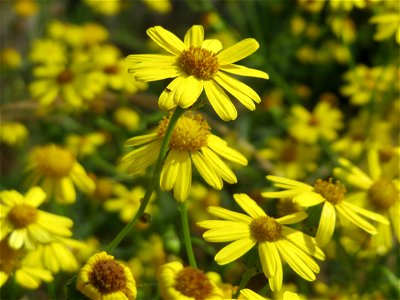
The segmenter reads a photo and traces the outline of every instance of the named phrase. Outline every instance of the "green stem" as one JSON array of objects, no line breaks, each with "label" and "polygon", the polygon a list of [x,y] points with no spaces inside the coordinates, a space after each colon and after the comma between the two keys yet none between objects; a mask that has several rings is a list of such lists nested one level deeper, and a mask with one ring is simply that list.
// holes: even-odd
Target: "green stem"
[{"label": "green stem", "polygon": [[185,202],[184,202],[180,204],[180,208],[181,222],[182,224],[184,241],[187,253],[188,259],[190,264],[193,268],[197,268],[197,265],[194,254],[192,244],[190,233],[188,216],[186,204]]},{"label": "green stem", "polygon": [[133,218],[129,222],[118,234],[110,243],[106,248],[106,252],[111,253],[125,237],[137,222],[139,218],[143,215],[153,192],[156,188],[158,184],[160,175],[164,161],[164,159],[167,153],[170,140],[175,126],[180,117],[184,112],[185,110],[177,106],[169,122],[168,126],[161,144],[161,147],[153,173],[152,179],[141,202],[140,206],[137,212]]},{"label": "green stem", "polygon": [[242,277],[239,286],[238,290],[236,292],[233,297],[235,299],[237,299],[240,293],[240,290],[244,289],[252,277],[258,273],[254,267],[251,268],[247,269],[245,273]]}]

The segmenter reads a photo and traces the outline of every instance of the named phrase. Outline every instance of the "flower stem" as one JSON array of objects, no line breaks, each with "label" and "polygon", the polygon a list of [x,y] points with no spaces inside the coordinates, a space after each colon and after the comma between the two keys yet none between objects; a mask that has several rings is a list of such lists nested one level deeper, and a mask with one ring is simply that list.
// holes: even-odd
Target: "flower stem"
[{"label": "flower stem", "polygon": [[188,258],[190,264],[192,268],[197,268],[197,265],[194,254],[191,239],[189,225],[187,210],[186,203],[184,202],[180,204],[180,208],[181,222],[182,224],[184,241]]},{"label": "flower stem", "polygon": [[141,202],[140,206],[137,212],[134,216],[129,222],[118,234],[109,244],[106,248],[106,252],[108,253],[112,252],[125,237],[137,222],[139,218],[143,215],[148,204],[152,194],[157,187],[165,157],[167,153],[169,144],[173,131],[178,120],[185,110],[179,107],[177,107],[174,112],[170,119],[168,126],[161,144],[160,152],[159,153],[153,173],[152,179]]}]

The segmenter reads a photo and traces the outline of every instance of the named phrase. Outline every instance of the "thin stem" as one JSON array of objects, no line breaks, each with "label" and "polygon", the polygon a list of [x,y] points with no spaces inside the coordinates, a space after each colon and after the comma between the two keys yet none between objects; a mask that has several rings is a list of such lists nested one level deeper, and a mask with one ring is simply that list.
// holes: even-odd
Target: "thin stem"
[{"label": "thin stem", "polygon": [[251,268],[247,269],[244,275],[242,276],[241,281],[239,285],[239,287],[233,297],[235,299],[237,299],[240,293],[240,290],[244,289],[252,277],[258,273],[254,267]]},{"label": "thin stem", "polygon": [[180,204],[180,208],[181,222],[182,224],[184,241],[188,258],[190,264],[193,268],[197,268],[197,265],[194,254],[192,244],[190,233],[188,216],[186,204],[185,202],[184,202]]},{"label": "thin stem", "polygon": [[140,206],[137,212],[133,218],[129,222],[118,234],[110,243],[106,248],[106,252],[111,253],[124,238],[137,222],[139,218],[143,215],[153,192],[156,188],[158,184],[160,175],[164,161],[164,159],[167,153],[169,144],[173,131],[178,120],[185,110],[177,106],[169,122],[168,127],[163,138],[159,154],[153,173],[152,179],[141,202]]}]

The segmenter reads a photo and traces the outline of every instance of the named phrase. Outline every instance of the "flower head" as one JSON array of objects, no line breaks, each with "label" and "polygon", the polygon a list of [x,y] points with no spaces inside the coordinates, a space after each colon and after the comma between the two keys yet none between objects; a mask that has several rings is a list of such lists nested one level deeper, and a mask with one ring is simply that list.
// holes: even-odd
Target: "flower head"
[{"label": "flower head", "polygon": [[57,237],[67,237],[72,235],[70,228],[74,223],[68,218],[48,213],[36,208],[45,200],[46,195],[42,189],[38,187],[34,187],[29,190],[25,196],[14,190],[4,191],[0,192],[0,240],[7,238],[9,246],[15,249],[19,249],[23,247],[30,249],[36,248],[39,244],[51,242]]},{"label": "flower head", "polygon": [[332,178],[328,180],[317,179],[313,186],[293,180],[275,176],[267,176],[267,179],[275,183],[275,186],[285,189],[283,191],[273,192],[266,192],[262,194],[265,197],[274,198],[287,197],[292,198],[294,202],[304,207],[308,207],[324,203],[317,232],[316,239],[319,245],[324,246],[329,242],[334,232],[336,221],[336,212],[341,216],[362,229],[371,234],[377,234],[377,229],[364,218],[368,218],[381,223],[388,224],[388,220],[380,215],[352,204],[345,198],[346,188],[339,182],[333,182]]},{"label": "flower head", "polygon": [[[174,197],[179,201],[184,201],[187,197],[190,191],[192,172],[192,162],[203,178],[209,185],[216,189],[221,189],[223,185],[222,180],[232,184],[237,182],[236,176],[220,157],[233,162],[243,165],[247,165],[247,159],[237,151],[227,146],[226,142],[211,133],[209,125],[202,115],[189,112],[181,116],[173,132],[169,145],[169,150],[160,177],[160,188],[165,191],[174,190]],[[155,162],[159,153],[162,140],[165,134],[169,122],[169,118],[165,118],[160,122],[156,131],[146,135],[134,137],[125,142],[127,146],[134,146],[145,145],[132,151],[124,156],[121,162],[127,169],[128,173],[137,174]]]},{"label": "flower head", "polygon": [[82,191],[90,194],[95,189],[95,185],[92,179],[87,174],[83,167],[77,162],[73,153],[66,149],[56,145],[52,144],[35,148],[31,153],[29,162],[26,170],[31,173],[31,185],[35,185],[40,182],[42,187],[47,192],[49,196],[55,195],[56,202],[64,203],[73,203],[76,199],[76,192],[74,186],[74,184]]},{"label": "flower head", "polygon": [[91,256],[85,265],[83,266],[78,275],[77,284],[77,289],[89,298],[92,299],[127,299],[132,300],[136,298],[137,291],[136,288],[136,284],[131,272],[125,265],[116,261],[113,256],[109,255],[104,251]]},{"label": "flower head", "polygon": [[172,33],[159,26],[148,28],[147,33],[151,39],[171,55],[129,55],[127,59],[128,71],[133,73],[136,80],[148,82],[169,78],[175,78],[162,93],[159,99],[159,106],[163,109],[170,110],[177,106],[188,108],[196,102],[203,90],[217,114],[225,121],[236,119],[237,112],[235,107],[224,90],[236,98],[247,108],[251,110],[255,109],[254,102],[259,103],[261,99],[254,90],[230,76],[226,73],[268,79],[268,74],[261,71],[244,67],[233,63],[248,56],[257,50],[259,46],[256,40],[248,38],[224,50],[219,40],[211,39],[204,40],[204,30],[202,26],[196,25],[190,28],[182,41]]},{"label": "flower head", "polygon": [[225,220],[210,220],[197,223],[200,227],[208,229],[203,235],[204,239],[210,242],[233,242],[219,251],[215,257],[215,261],[221,265],[229,263],[237,259],[246,253],[258,243],[258,251],[263,271],[265,275],[269,280],[269,285],[273,291],[279,291],[282,285],[283,275],[281,257],[286,261],[293,270],[306,280],[311,281],[315,280],[315,273],[319,273],[319,267],[312,258],[311,256],[321,259],[325,258],[324,254],[317,246],[315,241],[312,237],[284,225],[296,223],[305,219],[308,215],[304,212],[299,212],[276,219],[267,215],[250,197],[245,194],[234,194],[234,200],[248,215],[230,211],[220,207],[209,207],[209,212],[214,215],[222,218]]},{"label": "flower head", "polygon": [[166,300],[188,300],[211,299],[223,299],[223,293],[209,277],[201,270],[190,267],[185,267],[179,262],[170,262],[160,267],[157,275],[159,283],[161,296]]}]

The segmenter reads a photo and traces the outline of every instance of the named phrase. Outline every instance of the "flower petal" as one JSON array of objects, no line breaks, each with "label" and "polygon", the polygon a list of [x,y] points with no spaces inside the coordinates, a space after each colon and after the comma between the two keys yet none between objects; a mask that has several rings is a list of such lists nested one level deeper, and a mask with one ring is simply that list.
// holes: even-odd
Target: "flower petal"
[{"label": "flower petal", "polygon": [[224,265],[229,263],[237,259],[249,251],[256,243],[257,242],[249,238],[245,238],[245,239],[238,240],[228,245],[223,248],[217,253],[215,257],[215,261],[220,265]]},{"label": "flower petal", "polygon": [[168,154],[161,172],[160,177],[160,186],[161,190],[166,191],[168,191],[172,189],[176,181],[179,169],[179,159],[180,159],[178,151],[172,150],[168,153]]},{"label": "flower petal", "polygon": [[178,55],[185,49],[185,45],[176,35],[160,26],[155,26],[150,28],[146,31],[149,37],[161,47],[172,54]]},{"label": "flower petal", "polygon": [[206,209],[209,213],[224,219],[226,220],[237,221],[246,222],[244,223],[249,224],[253,219],[250,217],[244,214],[231,211],[221,207],[213,206],[211,206]]},{"label": "flower petal", "polygon": [[258,42],[254,39],[250,38],[243,40],[228,48],[224,50],[217,55],[219,62],[220,66],[233,63],[242,59],[250,55],[256,51],[259,47],[259,46]]},{"label": "flower petal", "polygon": [[226,159],[233,162],[243,165],[247,165],[248,162],[245,156],[244,156],[238,151],[227,146],[227,145],[226,141],[215,135],[211,134],[208,137],[208,146],[216,153]]},{"label": "flower petal", "polygon": [[156,63],[153,68],[149,67],[148,67],[138,70],[134,72],[134,79],[138,81],[143,81],[145,82],[162,80],[162,79],[178,77],[178,76],[182,75],[182,73],[181,69],[177,66],[171,66],[163,68],[160,68]]},{"label": "flower petal", "polygon": [[124,146],[136,146],[149,143],[150,142],[154,141],[158,137],[158,133],[156,132],[155,132],[148,134],[144,135],[136,136],[129,139],[125,142]]},{"label": "flower petal", "polygon": [[375,221],[379,222],[383,224],[389,225],[390,224],[388,220],[383,216],[381,215],[362,208],[352,204],[347,201],[343,201],[342,203],[341,201],[341,205],[346,208],[355,211],[355,212],[364,216]]},{"label": "flower petal", "polygon": [[263,242],[259,243],[258,250],[262,267],[264,273],[267,278],[270,278],[275,276],[277,268],[277,262],[281,263],[277,249],[274,244],[275,243],[271,242],[265,241],[267,242]]},{"label": "flower petal", "polygon": [[304,233],[291,228],[286,226],[282,226],[282,233],[285,239],[286,239],[292,243],[305,252],[321,260],[325,260],[325,255],[319,247],[318,247],[316,242],[314,238]]},{"label": "flower petal", "polygon": [[215,53],[218,53],[223,47],[220,41],[216,39],[207,39],[203,41],[201,47]]},{"label": "flower petal", "polygon": [[56,200],[61,203],[71,203],[75,202],[76,198],[76,193],[75,188],[71,179],[72,178],[66,177],[64,177],[57,181],[55,188]]},{"label": "flower petal", "polygon": [[250,238],[250,227],[246,224],[228,221],[219,221],[225,223],[225,227],[221,228],[217,228],[206,231],[203,235],[204,239],[209,242],[227,242],[249,238]]},{"label": "flower petal", "polygon": [[357,226],[369,233],[373,235],[377,233],[377,231],[375,227],[367,221],[361,217],[353,210],[349,207],[343,206],[342,203],[335,206],[339,213],[344,217]]},{"label": "flower petal", "polygon": [[302,221],[308,217],[308,215],[306,212],[302,211],[294,213],[293,213],[280,218],[275,219],[278,223],[283,224],[292,224],[297,223]]},{"label": "flower petal", "polygon": [[187,108],[195,103],[199,97],[203,90],[203,80],[199,80],[194,76],[183,77],[183,78],[177,86],[176,91],[174,95],[174,100],[177,105],[183,108]]},{"label": "flower petal", "polygon": [[269,75],[266,73],[262,71],[256,69],[248,68],[243,66],[232,64],[227,64],[229,65],[224,65],[220,67],[220,70],[231,73],[237,75],[250,77],[254,77],[266,79],[269,79]]},{"label": "flower petal", "polygon": [[330,203],[331,202],[326,201],[323,207],[320,219],[316,236],[316,240],[319,246],[325,246],[330,240],[333,234],[335,228],[336,220],[335,206]]},{"label": "flower petal", "polygon": [[189,46],[197,47],[201,47],[204,39],[204,30],[203,26],[199,25],[194,25],[187,31],[184,38],[184,42],[187,48],[191,47]]},{"label": "flower petal", "polygon": [[313,206],[323,202],[326,202],[323,196],[317,193],[310,191],[305,191],[307,192],[302,192],[297,195],[293,198],[293,201],[301,206],[306,207]]},{"label": "flower petal", "polygon": [[202,147],[202,152],[204,155],[205,162],[214,166],[214,170],[227,182],[233,184],[237,182],[237,179],[235,175],[231,169],[211,150],[207,147]]},{"label": "flower petal", "polygon": [[205,162],[204,156],[201,152],[196,152],[191,154],[191,157],[194,164],[197,170],[200,174],[201,176],[208,184],[214,188],[219,190],[222,189],[223,184],[221,179],[213,168]]},{"label": "flower petal", "polygon": [[36,207],[40,206],[40,204],[44,201],[46,197],[46,193],[39,187],[31,187],[25,196],[25,201],[29,203],[29,205]]},{"label": "flower petal", "polygon": [[179,176],[176,181],[174,187],[174,198],[178,201],[182,202],[186,200],[190,192],[192,179],[192,170],[191,161],[188,153],[186,152],[182,152],[179,156],[179,168],[178,172]]},{"label": "flower petal", "polygon": [[204,81],[204,88],[208,99],[211,105],[217,114],[222,120],[226,121],[235,120],[237,117],[237,111],[230,99],[222,89],[216,82],[212,80]]},{"label": "flower petal", "polygon": [[253,218],[257,218],[262,216],[266,216],[266,214],[257,204],[257,203],[246,194],[240,193],[242,194],[234,194],[234,199],[243,210]]},{"label": "flower petal", "polygon": [[178,87],[184,79],[184,77],[182,76],[178,76],[180,77],[175,78],[163,91],[160,96],[158,102],[159,107],[164,110],[170,110],[176,107],[176,104],[174,100],[176,91]]}]

